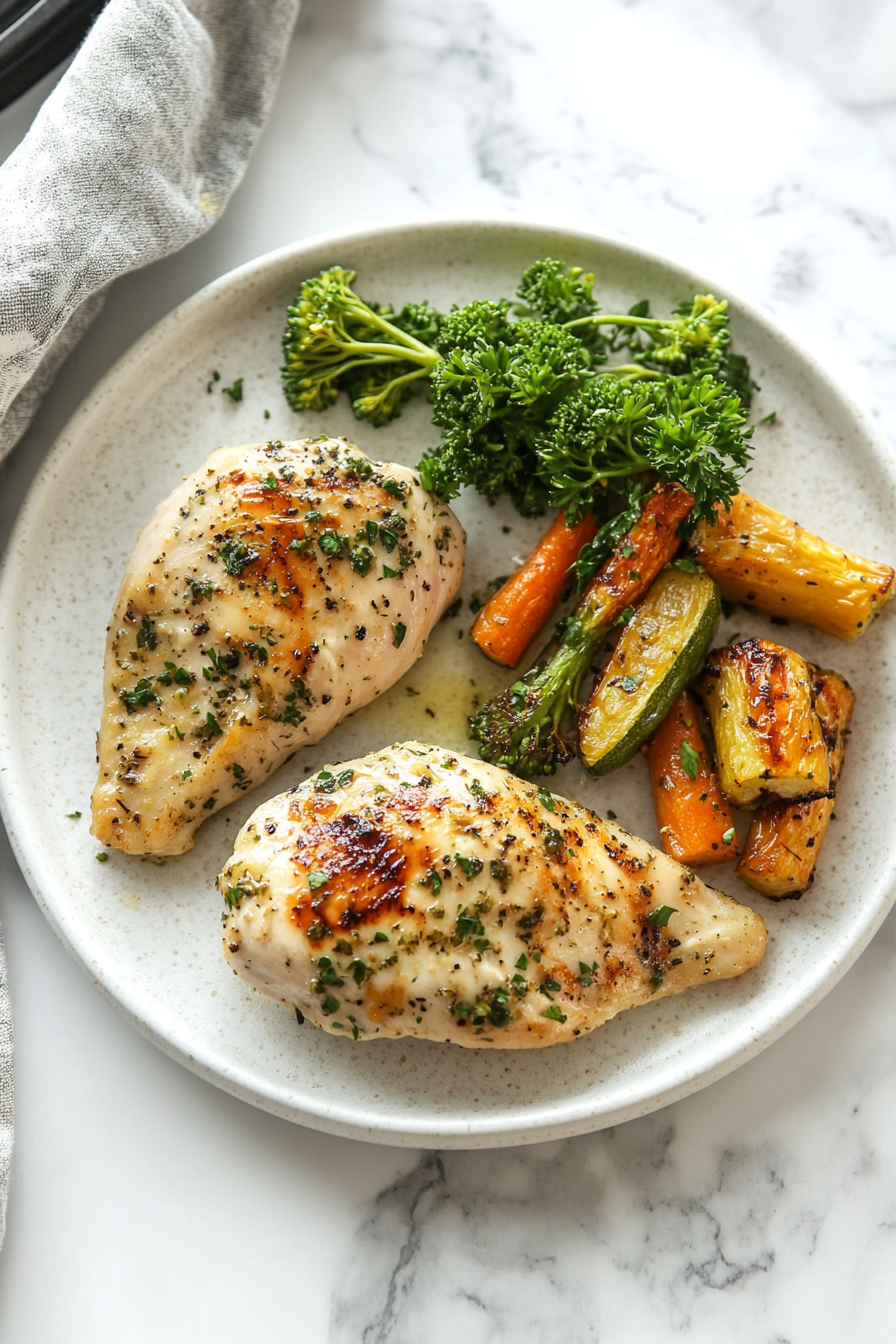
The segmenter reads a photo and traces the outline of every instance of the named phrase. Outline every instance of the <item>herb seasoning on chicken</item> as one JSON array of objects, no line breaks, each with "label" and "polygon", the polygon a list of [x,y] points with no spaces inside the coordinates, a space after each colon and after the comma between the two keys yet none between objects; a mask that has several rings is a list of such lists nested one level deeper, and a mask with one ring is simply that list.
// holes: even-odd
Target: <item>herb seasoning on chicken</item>
[{"label": "herb seasoning on chicken", "polygon": [[198,826],[220,807],[259,784],[298,748],[316,742],[345,717],[386,690],[420,657],[431,630],[460,587],[465,536],[453,513],[423,488],[409,468],[372,462],[342,438],[219,448],[160,505],[135,544],[115,607],[107,641],[103,714],[98,743],[99,776],[93,799],[93,834],[105,844],[136,854],[179,854],[192,847]]},{"label": "herb seasoning on chicken", "polygon": [[234,854],[218,880],[227,905],[223,946],[236,974],[326,1031],[359,1039],[408,1035],[478,1047],[534,1047],[572,1040],[624,1010],[710,980],[736,976],[762,961],[767,936],[762,918],[701,882],[695,873],[582,807],[534,786],[496,767],[413,741],[327,770],[259,807],[236,838]]}]

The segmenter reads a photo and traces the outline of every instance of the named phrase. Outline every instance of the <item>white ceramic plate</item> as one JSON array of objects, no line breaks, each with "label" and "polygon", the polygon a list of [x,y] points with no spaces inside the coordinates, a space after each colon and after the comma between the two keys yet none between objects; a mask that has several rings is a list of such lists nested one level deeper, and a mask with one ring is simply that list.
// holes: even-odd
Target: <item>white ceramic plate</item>
[{"label": "white ceramic plate", "polygon": [[[800,625],[784,632],[740,610],[721,629],[783,636],[806,656],[846,673],[859,697],[843,789],[812,892],[799,902],[771,903],[740,885],[729,869],[709,870],[706,878],[761,911],[771,931],[766,961],[750,974],[628,1012],[583,1040],[544,1051],[475,1051],[409,1040],[354,1044],[319,1033],[235,980],[220,954],[220,900],[212,888],[236,830],[263,795],[242,798],[203,827],[194,852],[159,864],[114,853],[101,865],[88,826],[106,625],[126,556],[154,506],[218,444],[344,432],[377,457],[413,463],[436,436],[422,399],[382,431],[354,421],[344,400],[324,415],[295,416],[278,387],[283,312],[303,278],[336,261],[357,268],[360,293],[395,303],[426,296],[441,308],[476,297],[511,295],[522,269],[539,256],[554,255],[595,270],[604,307],[650,297],[657,310],[710,285],[700,277],[622,242],[516,223],[412,224],[313,241],[269,255],[219,280],[159,324],[118,363],[72,418],[31,491],[10,545],[1,582],[3,809],[23,870],[52,927],[90,977],[135,1025],[172,1056],[222,1088],[287,1118],[340,1134],[396,1144],[471,1147],[515,1144],[575,1134],[631,1119],[696,1090],[747,1060],[793,1024],[831,988],[870,940],[893,899],[896,709],[886,662],[893,659],[896,621],[884,618],[857,645],[845,645]],[[885,559],[894,551],[894,462],[869,419],[765,316],[735,300],[732,328],[762,387],[756,415],[777,409],[777,424],[758,430],[750,490],[842,545]],[[464,637],[472,619],[466,610],[435,630],[424,659],[385,696],[283,767],[267,789],[282,791],[323,765],[414,737],[466,750],[466,713],[507,681]],[[457,509],[469,533],[466,599],[524,555],[540,529],[505,507],[466,496]],[[629,830],[658,841],[642,757],[606,780],[591,781],[573,764],[554,781],[555,789],[602,811],[613,809]],[[218,390],[243,375],[245,398],[236,406]],[[213,369],[223,380],[205,393]]]}]

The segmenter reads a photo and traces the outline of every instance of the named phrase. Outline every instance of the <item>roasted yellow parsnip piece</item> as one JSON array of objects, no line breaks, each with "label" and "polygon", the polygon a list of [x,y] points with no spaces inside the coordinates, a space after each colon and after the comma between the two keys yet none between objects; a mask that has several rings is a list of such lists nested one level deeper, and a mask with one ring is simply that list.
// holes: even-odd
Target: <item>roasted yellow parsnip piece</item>
[{"label": "roasted yellow parsnip piece", "polygon": [[830,771],[819,719],[814,707],[814,685],[808,665],[796,652],[761,639],[753,639],[711,652],[697,687],[710,719],[715,740],[719,775],[724,793],[738,807],[752,809],[766,792],[790,799],[813,799],[827,795],[830,784]]},{"label": "roasted yellow parsnip piece", "polygon": [[856,698],[847,682],[834,672],[811,668],[815,682],[816,707],[829,755],[832,796],[809,802],[790,803],[780,800],[764,803],[755,814],[744,853],[736,872],[751,887],[769,897],[793,896],[805,891],[813,881],[815,864],[833,810],[846,744],[846,732]]},{"label": "roasted yellow parsnip piece", "polygon": [[831,544],[749,495],[740,493],[734,497],[729,512],[720,512],[715,526],[700,521],[695,536],[696,557],[719,586],[724,597],[809,623],[841,639],[854,641],[893,594],[894,570],[889,566],[862,558]]}]

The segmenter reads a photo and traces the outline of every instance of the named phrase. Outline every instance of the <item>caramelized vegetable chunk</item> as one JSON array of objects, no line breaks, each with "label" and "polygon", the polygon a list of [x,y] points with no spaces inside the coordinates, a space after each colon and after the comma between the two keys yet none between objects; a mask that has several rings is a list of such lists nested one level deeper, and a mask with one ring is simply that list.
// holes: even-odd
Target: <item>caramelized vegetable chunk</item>
[{"label": "caramelized vegetable chunk", "polygon": [[830,786],[830,771],[820,723],[814,707],[814,683],[808,666],[797,653],[768,641],[753,639],[712,652],[696,688],[708,712],[715,739],[720,779],[725,794],[736,807],[753,809],[764,794],[770,793],[793,800],[826,797]]},{"label": "caramelized vegetable chunk", "polygon": [[[763,804],[753,819],[745,851],[737,870],[739,876],[754,889],[769,897],[797,896],[812,884],[817,859],[835,803],[835,796],[809,802],[786,803],[780,800]],[[829,754],[832,790],[836,792],[842,767],[848,726],[856,698],[847,682],[834,672],[812,668],[815,684],[817,710]]]},{"label": "caramelized vegetable chunk", "polygon": [[890,566],[864,559],[831,544],[771,508],[743,493],[737,494],[728,513],[720,512],[715,527],[701,520],[695,535],[696,556],[729,600],[750,603],[768,612],[801,620],[839,638],[851,641],[858,637],[893,594],[894,570]]}]

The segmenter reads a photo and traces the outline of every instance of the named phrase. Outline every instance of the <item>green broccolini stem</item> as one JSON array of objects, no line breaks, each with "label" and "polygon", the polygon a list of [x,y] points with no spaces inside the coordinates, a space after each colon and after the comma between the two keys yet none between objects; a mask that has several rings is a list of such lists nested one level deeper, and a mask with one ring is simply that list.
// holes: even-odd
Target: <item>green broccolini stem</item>
[{"label": "green broccolini stem", "polygon": [[403,331],[367,305],[359,302],[347,304],[345,310],[346,314],[369,326],[374,326],[396,338],[398,343],[393,347],[384,343],[356,344],[361,348],[377,352],[390,351],[401,358],[409,358],[408,347],[412,347],[434,365],[439,357],[436,351],[408,333]]},{"label": "green broccolini stem", "polygon": [[[605,599],[602,590],[587,593],[565,625],[560,646],[508,689],[488,702],[481,711],[470,719],[471,736],[480,742],[480,756],[491,763],[508,768],[521,776],[549,775],[572,758],[574,751],[574,714],[578,707],[577,697],[581,683],[607,630],[600,622],[598,607]],[[570,720],[569,731],[564,726]]]}]

